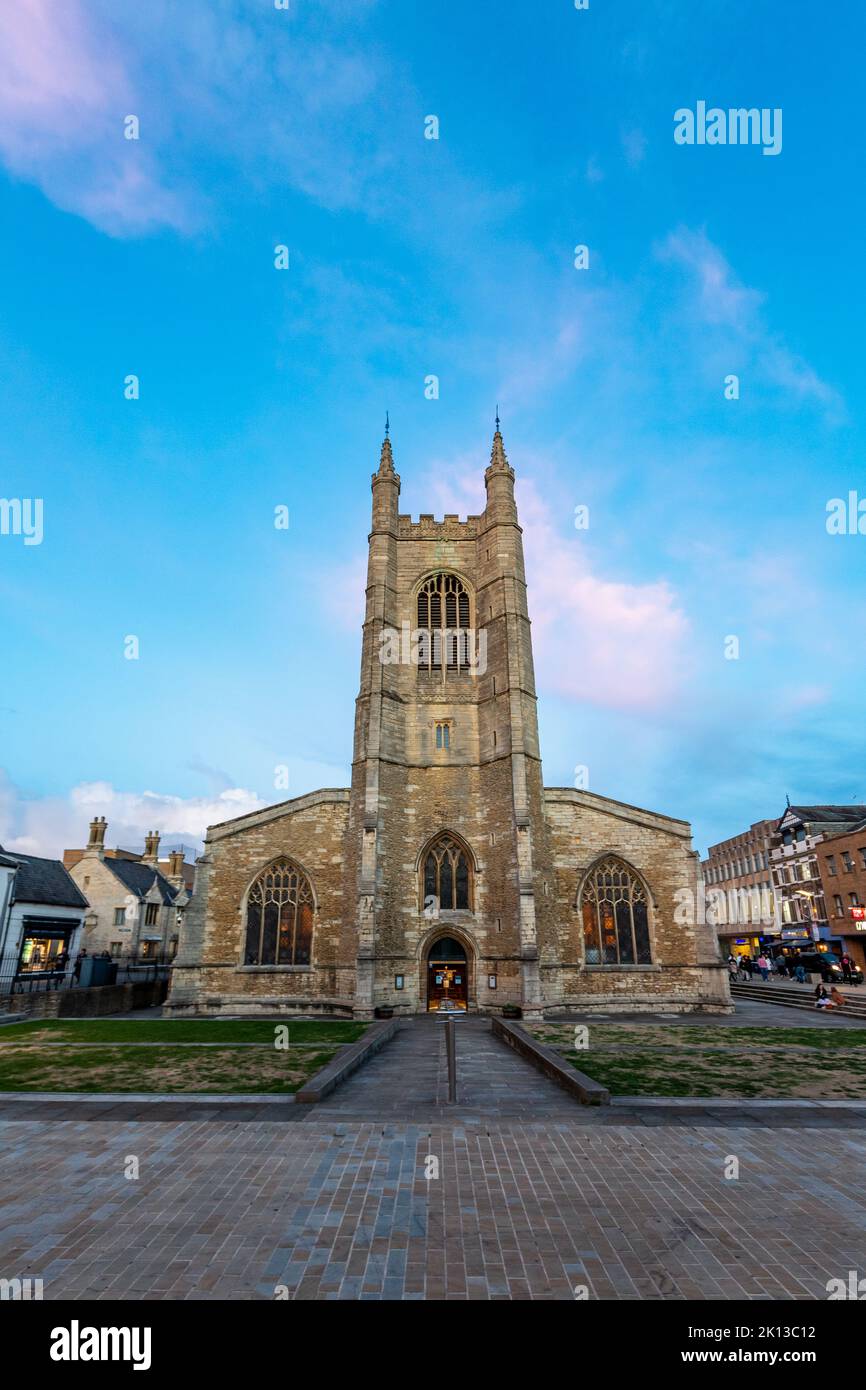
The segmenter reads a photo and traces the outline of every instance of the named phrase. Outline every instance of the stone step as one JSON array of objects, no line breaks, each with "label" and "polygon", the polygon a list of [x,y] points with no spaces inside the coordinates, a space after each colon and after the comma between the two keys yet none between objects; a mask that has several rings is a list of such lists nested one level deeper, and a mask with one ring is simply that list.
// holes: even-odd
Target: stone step
[{"label": "stone step", "polygon": [[[742,983],[731,983],[731,993],[733,998],[740,998],[792,1008],[806,1009],[814,1012],[815,1006],[814,995],[811,990],[787,988],[779,985],[758,985]],[[837,1015],[861,1019],[866,1023],[866,1000],[853,999],[847,995],[845,1007],[834,1008],[833,1012]]]}]

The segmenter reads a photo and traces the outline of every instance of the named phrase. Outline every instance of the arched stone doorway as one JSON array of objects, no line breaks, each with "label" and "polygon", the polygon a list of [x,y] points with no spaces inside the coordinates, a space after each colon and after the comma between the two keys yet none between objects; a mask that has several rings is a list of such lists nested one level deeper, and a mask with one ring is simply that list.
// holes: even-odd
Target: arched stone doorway
[{"label": "arched stone doorway", "polygon": [[446,935],[437,938],[432,944],[427,954],[426,965],[426,1011],[440,1011],[446,1009],[467,1010],[469,997],[469,963],[465,946],[454,937]]}]

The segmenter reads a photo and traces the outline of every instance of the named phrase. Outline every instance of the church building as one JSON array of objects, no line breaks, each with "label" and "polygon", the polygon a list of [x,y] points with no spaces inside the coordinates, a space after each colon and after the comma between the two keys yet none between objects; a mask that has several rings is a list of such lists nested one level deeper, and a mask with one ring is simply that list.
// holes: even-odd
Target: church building
[{"label": "church building", "polygon": [[570,787],[545,788],[543,784],[523,546],[510,467],[497,421],[481,516],[412,519],[399,513],[400,484],[387,434],[372,482],[372,517],[351,787],[316,791],[209,828],[174,965],[167,1011],[178,1014],[332,1014],[367,1019],[384,1005],[406,1015],[445,1007],[492,1013],[514,1003],[529,1020],[564,1010],[729,1010],[728,978],[711,928],[700,920],[699,864],[687,822]]}]

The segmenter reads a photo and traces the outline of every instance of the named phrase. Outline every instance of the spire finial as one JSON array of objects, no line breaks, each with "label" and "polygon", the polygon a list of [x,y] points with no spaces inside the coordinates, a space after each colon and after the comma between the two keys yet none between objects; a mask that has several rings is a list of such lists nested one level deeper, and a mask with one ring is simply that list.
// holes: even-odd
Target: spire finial
[{"label": "spire finial", "polygon": [[500,427],[499,407],[497,402],[496,409],[495,421],[496,425],[496,430],[499,431]]},{"label": "spire finial", "polygon": [[386,410],[386,416],[385,435],[382,443],[378,476],[394,476],[394,472],[392,451],[390,439],[390,423],[389,414]]}]

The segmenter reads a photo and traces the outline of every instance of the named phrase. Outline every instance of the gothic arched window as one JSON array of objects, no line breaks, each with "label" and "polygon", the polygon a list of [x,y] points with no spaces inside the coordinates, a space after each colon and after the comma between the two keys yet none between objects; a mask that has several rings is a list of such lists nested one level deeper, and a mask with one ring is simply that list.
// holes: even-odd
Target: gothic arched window
[{"label": "gothic arched window", "polygon": [[422,866],[424,911],[472,910],[472,875],[468,856],[462,845],[450,835],[444,833],[430,847],[425,855]]},{"label": "gothic arched window", "polygon": [[425,580],[419,591],[417,601],[417,625],[422,635],[419,644],[419,665],[422,670],[442,670],[443,666],[450,672],[466,672],[470,666],[470,650],[469,641],[470,611],[469,594],[462,582],[455,574],[438,573]]},{"label": "gothic arched window", "polygon": [[311,957],[314,900],[310,883],[306,875],[288,859],[282,859],[270,865],[256,878],[248,893],[244,961],[245,965],[309,965]]},{"label": "gothic arched window", "polygon": [[646,889],[635,873],[623,861],[609,856],[593,868],[582,885],[580,899],[585,950],[585,964],[590,965],[640,965],[651,964],[648,903]]}]

